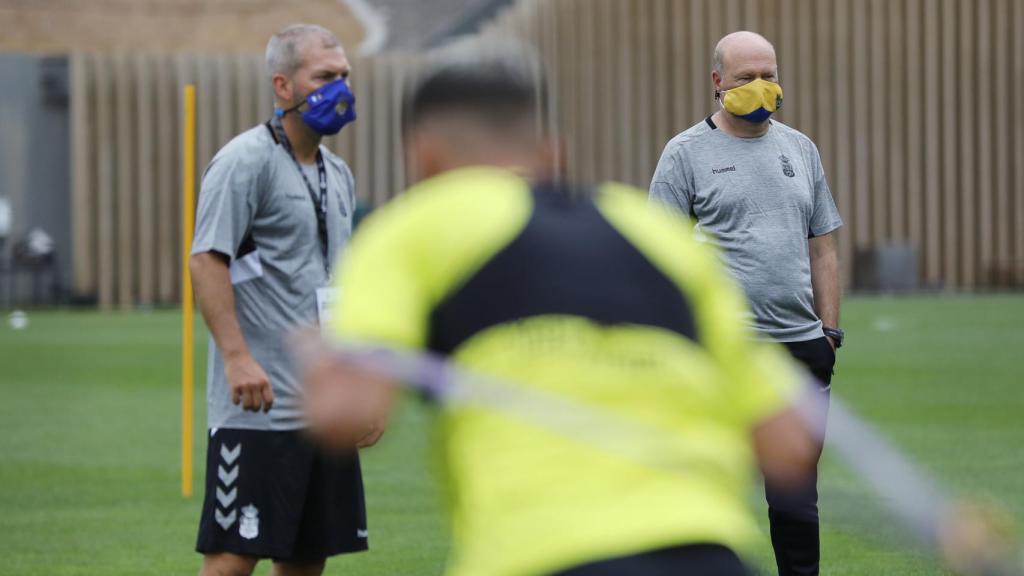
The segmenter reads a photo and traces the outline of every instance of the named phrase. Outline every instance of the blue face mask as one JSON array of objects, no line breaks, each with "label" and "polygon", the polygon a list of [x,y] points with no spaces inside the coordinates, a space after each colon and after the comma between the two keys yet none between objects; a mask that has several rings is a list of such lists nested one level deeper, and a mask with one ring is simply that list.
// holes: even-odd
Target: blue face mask
[{"label": "blue face mask", "polygon": [[344,79],[340,78],[322,86],[308,95],[304,101],[289,109],[275,108],[276,117],[282,117],[289,112],[296,110],[304,104],[308,104],[308,109],[301,113],[302,120],[315,132],[321,135],[332,135],[337,133],[347,124],[356,119],[355,98]]}]

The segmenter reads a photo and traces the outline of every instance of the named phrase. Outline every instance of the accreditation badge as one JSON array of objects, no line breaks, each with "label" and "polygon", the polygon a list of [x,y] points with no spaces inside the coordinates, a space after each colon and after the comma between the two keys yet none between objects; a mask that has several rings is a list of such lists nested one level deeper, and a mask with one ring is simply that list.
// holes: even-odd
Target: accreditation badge
[{"label": "accreditation badge", "polygon": [[322,330],[330,323],[331,312],[340,300],[341,296],[341,289],[332,287],[325,287],[317,289],[316,294],[318,317],[318,322]]}]

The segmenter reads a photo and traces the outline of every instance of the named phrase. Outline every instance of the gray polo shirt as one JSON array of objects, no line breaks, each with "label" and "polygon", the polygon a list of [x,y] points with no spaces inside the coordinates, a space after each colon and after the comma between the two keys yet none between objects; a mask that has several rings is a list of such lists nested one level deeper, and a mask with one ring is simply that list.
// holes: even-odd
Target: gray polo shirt
[{"label": "gray polo shirt", "polygon": [[[271,430],[289,430],[302,427],[300,391],[291,359],[286,350],[286,338],[297,326],[317,324],[316,289],[329,285],[318,233],[315,207],[297,166],[283,147],[277,143],[266,126],[258,126],[234,138],[216,154],[202,177],[192,254],[214,251],[229,256],[237,317],[250,352],[270,378],[275,397],[274,407],[267,414],[247,412],[232,403],[221,354],[211,337],[208,366],[208,427]],[[328,177],[327,217],[331,270],[335,269],[350,236],[355,202],[353,177],[345,162],[321,146]],[[305,167],[315,192],[319,194],[317,167]]]},{"label": "gray polo shirt", "polygon": [[698,231],[720,247],[728,268],[744,289],[752,307],[754,328],[761,334],[783,342],[804,341],[824,336],[813,306],[808,239],[827,234],[840,227],[842,222],[828,187],[818,151],[813,142],[803,134],[777,121],[772,121],[767,134],[757,138],[738,138],[716,128],[709,117],[675,137],[666,146],[651,184],[650,197],[696,219]]}]

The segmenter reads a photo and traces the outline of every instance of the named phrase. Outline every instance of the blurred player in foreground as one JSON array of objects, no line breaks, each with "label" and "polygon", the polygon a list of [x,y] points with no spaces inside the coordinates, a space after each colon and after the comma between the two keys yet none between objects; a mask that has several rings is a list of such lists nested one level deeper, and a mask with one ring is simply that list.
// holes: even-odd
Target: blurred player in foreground
[{"label": "blurred player in foreground", "polygon": [[[795,409],[803,375],[776,345],[756,344],[743,327],[744,300],[710,252],[694,241],[687,221],[648,206],[643,193],[617,185],[573,189],[554,182],[554,145],[541,129],[545,96],[537,57],[516,43],[468,40],[444,49],[427,64],[406,98],[405,139],[409,168],[417,185],[369,217],[353,241],[339,279],[344,292],[328,328],[331,345],[435,353],[467,371],[599,413],[614,422],[652,427],[681,468],[674,470],[631,457],[628,450],[607,450],[593,430],[560,431],[524,410],[522,414],[471,402],[445,406],[440,420],[443,460],[452,498],[453,550],[447,571],[452,575],[748,575],[740,557],[757,538],[757,528],[746,504],[755,456],[765,474],[782,483],[803,478],[816,453],[812,436]],[[387,378],[322,346],[318,354],[307,349],[307,414],[313,431],[333,445],[350,446],[379,434],[393,398]]]}]

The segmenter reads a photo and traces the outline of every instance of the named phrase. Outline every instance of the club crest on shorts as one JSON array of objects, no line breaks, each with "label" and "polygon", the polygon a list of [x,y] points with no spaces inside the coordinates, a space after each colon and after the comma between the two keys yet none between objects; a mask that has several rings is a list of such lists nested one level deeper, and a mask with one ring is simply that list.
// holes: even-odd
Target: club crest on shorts
[{"label": "club crest on shorts", "polygon": [[259,524],[258,509],[251,504],[241,509],[242,515],[239,527],[239,533],[241,537],[252,540],[257,537],[259,533]]},{"label": "club crest on shorts", "polygon": [[779,156],[783,172],[786,176],[791,178],[795,176],[795,172],[793,167],[788,157],[784,154]]}]

